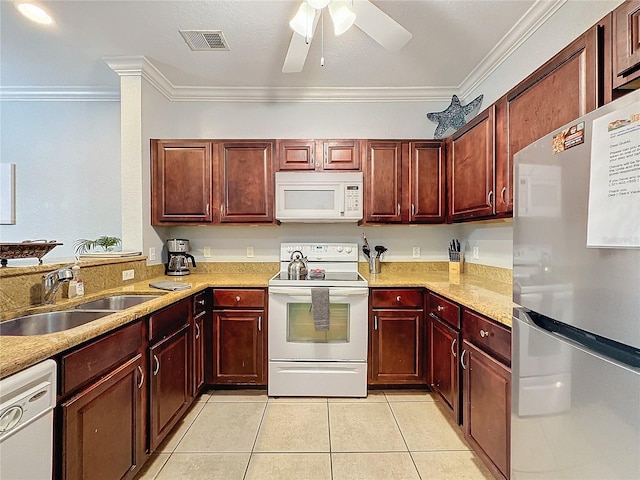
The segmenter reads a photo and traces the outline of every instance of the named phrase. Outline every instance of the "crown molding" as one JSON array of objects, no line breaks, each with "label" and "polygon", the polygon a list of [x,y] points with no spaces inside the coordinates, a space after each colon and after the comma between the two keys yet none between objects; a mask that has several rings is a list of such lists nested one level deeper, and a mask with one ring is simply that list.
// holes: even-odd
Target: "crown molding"
[{"label": "crown molding", "polygon": [[120,90],[118,87],[103,86],[84,86],[70,87],[50,86],[32,87],[34,86],[22,87],[10,87],[0,86],[0,101],[99,101],[116,102],[120,101]]},{"label": "crown molding", "polygon": [[569,0],[537,0],[514,27],[512,27],[498,43],[483,59],[461,83],[458,88],[460,98],[465,98],[479,85],[483,82],[503,63],[557,11],[561,7]]}]

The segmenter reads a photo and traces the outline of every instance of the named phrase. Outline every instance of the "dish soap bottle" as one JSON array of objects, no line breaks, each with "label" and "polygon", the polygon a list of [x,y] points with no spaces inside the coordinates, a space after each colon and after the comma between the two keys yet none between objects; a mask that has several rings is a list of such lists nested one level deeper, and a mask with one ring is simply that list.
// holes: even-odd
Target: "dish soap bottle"
[{"label": "dish soap bottle", "polygon": [[80,272],[80,266],[76,264],[72,267],[73,279],[69,282],[68,291],[68,298],[73,298],[84,295],[84,288],[83,281],[79,278]]}]

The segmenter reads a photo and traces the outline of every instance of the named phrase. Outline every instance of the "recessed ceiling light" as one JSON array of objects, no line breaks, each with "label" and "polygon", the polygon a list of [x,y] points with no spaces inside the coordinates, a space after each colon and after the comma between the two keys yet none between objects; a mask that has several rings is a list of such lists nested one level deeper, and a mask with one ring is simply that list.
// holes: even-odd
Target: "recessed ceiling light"
[{"label": "recessed ceiling light", "polygon": [[52,24],[53,20],[51,16],[42,8],[32,3],[24,2],[16,4],[17,8],[21,14],[30,20],[37,23],[47,25]]}]

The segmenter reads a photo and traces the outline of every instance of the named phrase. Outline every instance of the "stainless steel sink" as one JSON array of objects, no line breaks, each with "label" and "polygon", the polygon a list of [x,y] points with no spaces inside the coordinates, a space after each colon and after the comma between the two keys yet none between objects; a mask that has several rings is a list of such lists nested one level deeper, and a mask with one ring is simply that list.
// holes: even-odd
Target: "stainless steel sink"
[{"label": "stainless steel sink", "polygon": [[160,297],[162,295],[116,295],[88,302],[74,307],[79,310],[123,310]]},{"label": "stainless steel sink", "polygon": [[28,315],[20,317],[0,323],[0,335],[7,336],[21,336],[40,335],[67,330],[87,323],[114,313],[114,311],[106,311],[64,310],[60,311]]}]

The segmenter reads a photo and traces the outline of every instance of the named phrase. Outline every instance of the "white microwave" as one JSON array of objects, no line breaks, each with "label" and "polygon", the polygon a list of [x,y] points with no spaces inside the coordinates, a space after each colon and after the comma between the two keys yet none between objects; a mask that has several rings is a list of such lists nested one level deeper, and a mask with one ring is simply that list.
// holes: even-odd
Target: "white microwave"
[{"label": "white microwave", "polygon": [[281,222],[302,222],[309,223],[332,222],[359,222],[363,217],[363,172],[275,172],[275,193],[276,219]]}]

